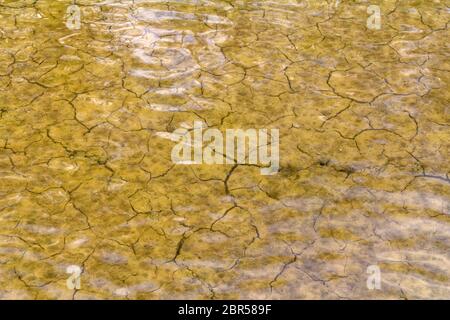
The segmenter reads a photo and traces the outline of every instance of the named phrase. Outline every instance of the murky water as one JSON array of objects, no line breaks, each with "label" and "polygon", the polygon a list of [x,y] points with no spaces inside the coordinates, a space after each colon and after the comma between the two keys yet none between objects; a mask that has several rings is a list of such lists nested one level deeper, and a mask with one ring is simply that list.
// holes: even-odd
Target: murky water
[{"label": "murky water", "polygon": [[[81,29],[67,28],[65,14],[72,1],[36,0],[2,1],[0,10],[0,298],[41,299],[77,299],[252,298],[269,299],[450,298],[449,105],[449,1],[218,1],[196,0],[176,1],[75,1],[81,11]],[[178,128],[191,128],[194,121],[202,121],[212,129],[251,128],[280,129],[280,172],[264,177],[256,165],[175,165],[171,159],[171,133]],[[367,26],[369,4],[380,6],[382,27],[373,30]],[[79,266],[79,286],[68,287],[68,266]],[[380,271],[381,288],[368,286],[372,270]]]}]

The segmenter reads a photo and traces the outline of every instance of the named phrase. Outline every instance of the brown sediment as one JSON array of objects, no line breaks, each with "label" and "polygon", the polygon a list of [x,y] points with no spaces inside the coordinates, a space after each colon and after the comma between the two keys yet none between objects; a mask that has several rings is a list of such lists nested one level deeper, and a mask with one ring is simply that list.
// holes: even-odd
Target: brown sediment
[{"label": "brown sediment", "polygon": [[[367,29],[367,1],[313,1],[139,1],[77,1],[82,13],[81,30],[69,30],[65,25],[65,11],[72,1],[26,0],[0,2],[0,298],[55,299],[274,298],[294,299],[387,298],[450,298],[449,107],[449,10],[443,1],[370,1],[381,7],[381,30]],[[174,165],[170,156],[175,143],[166,137],[176,129],[190,125],[201,120],[211,128],[263,128],[280,130],[280,173],[263,177],[257,165]],[[367,290],[367,266],[379,265],[382,278],[382,290]],[[80,290],[68,290],[66,268],[72,264],[82,267]]]}]

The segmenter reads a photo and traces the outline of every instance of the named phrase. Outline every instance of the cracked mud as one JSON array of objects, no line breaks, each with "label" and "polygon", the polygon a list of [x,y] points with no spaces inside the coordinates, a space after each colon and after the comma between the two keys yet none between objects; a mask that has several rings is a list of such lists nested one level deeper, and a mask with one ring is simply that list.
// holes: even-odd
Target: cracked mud
[{"label": "cracked mud", "polygon": [[[195,1],[75,1],[81,10],[81,30],[69,30],[65,24],[66,9],[73,1],[29,0],[0,2],[0,299],[325,299],[385,299],[450,298],[449,103],[449,1],[340,1]],[[173,165],[169,154],[175,143],[167,138],[177,128],[190,125],[201,120],[211,128],[276,128],[280,130],[280,172],[274,176],[261,176],[256,165]],[[381,7],[381,30],[369,30],[366,25],[370,3]],[[366,285],[369,265],[377,265],[381,272],[381,290],[369,290]],[[73,265],[81,267],[80,288],[68,289],[66,268]]]}]

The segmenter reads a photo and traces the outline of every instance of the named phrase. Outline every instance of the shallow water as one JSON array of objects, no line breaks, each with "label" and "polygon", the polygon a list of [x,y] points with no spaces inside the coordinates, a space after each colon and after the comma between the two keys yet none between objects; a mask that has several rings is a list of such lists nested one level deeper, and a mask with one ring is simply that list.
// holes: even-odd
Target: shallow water
[{"label": "shallow water", "polygon": [[[449,105],[449,1],[210,1],[204,0],[170,1],[75,1],[81,10],[81,29],[66,27],[66,9],[73,1],[33,0],[16,1],[2,0],[0,8],[0,298],[41,299],[133,299],[248,298],[273,299],[450,298]],[[171,159],[171,133],[178,128],[191,128],[194,121],[202,121],[212,128],[278,128],[280,133],[280,172],[266,177],[256,165],[175,165]],[[381,29],[367,29],[368,4],[378,4],[381,9]],[[79,289],[67,287],[67,268],[73,264],[82,270]],[[368,266],[377,266],[381,273],[381,289],[368,290]]]}]

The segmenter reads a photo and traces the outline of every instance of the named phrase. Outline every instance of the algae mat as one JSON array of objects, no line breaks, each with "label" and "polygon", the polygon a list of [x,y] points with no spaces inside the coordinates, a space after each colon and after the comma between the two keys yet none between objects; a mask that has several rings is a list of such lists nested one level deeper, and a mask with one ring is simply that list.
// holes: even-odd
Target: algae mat
[{"label": "algae mat", "polygon": [[[311,1],[218,1],[198,0],[174,1],[101,1],[0,0],[0,299],[380,299],[450,298],[449,105],[449,1]],[[279,170],[270,175],[261,174],[260,163],[176,164],[171,156],[180,127],[189,133],[196,122],[222,133],[229,129],[279,130]]]}]

